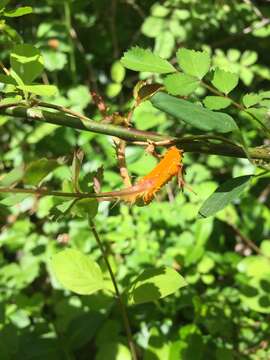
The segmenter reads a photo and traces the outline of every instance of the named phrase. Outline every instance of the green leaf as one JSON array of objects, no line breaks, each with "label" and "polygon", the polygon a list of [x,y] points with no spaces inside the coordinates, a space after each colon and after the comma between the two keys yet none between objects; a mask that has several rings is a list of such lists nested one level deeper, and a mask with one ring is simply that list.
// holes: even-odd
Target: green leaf
[{"label": "green leaf", "polygon": [[202,79],[210,69],[211,59],[209,53],[205,51],[197,51],[184,48],[182,48],[177,51],[177,56],[178,62],[183,72],[187,74],[195,77],[199,79]]},{"label": "green leaf", "polygon": [[78,85],[78,86],[70,88],[67,93],[71,105],[73,110],[81,112],[87,107],[91,100],[91,96],[88,87],[83,85]]},{"label": "green leaf", "polygon": [[32,195],[28,194],[13,194],[6,197],[2,200],[0,202],[2,205],[7,206],[13,206],[19,204],[21,204],[23,200],[24,200],[28,197]]},{"label": "green leaf", "polygon": [[257,61],[258,57],[258,56],[257,52],[248,50],[245,50],[241,57],[241,59],[240,64],[244,66],[248,66],[252,65]]},{"label": "green leaf", "polygon": [[269,99],[270,99],[270,91],[261,91],[259,94],[261,98],[262,99],[266,99],[264,98]]},{"label": "green leaf", "polygon": [[10,76],[8,75],[0,74],[0,83],[9,84],[16,85],[16,83],[14,79]]},{"label": "green leaf", "polygon": [[148,16],[145,20],[142,26],[142,33],[147,36],[153,38],[157,37],[163,30],[165,24],[165,20],[163,19],[152,16]]},{"label": "green leaf", "polygon": [[58,280],[61,284],[65,288],[78,294],[84,295],[88,295],[93,293],[103,288],[103,278],[101,270],[98,264],[94,261],[88,256],[75,249],[67,249],[54,255],[53,256],[51,262],[53,272]]},{"label": "green leaf", "polygon": [[233,200],[238,199],[249,183],[253,175],[246,175],[231,179],[227,181],[218,187],[213,194],[211,194],[209,198],[204,202],[199,211],[199,218],[205,218],[213,215],[224,208],[232,202]]},{"label": "green leaf", "polygon": [[262,242],[260,246],[262,254],[266,256],[266,257],[270,257],[270,240],[266,240],[262,241]]},{"label": "green leaf", "polygon": [[109,98],[113,98],[115,97],[121,92],[122,86],[120,83],[112,83],[108,84],[108,85],[106,89],[106,94]]},{"label": "green leaf", "polygon": [[0,115],[0,127],[4,125],[9,119],[8,116],[4,116]]},{"label": "green leaf", "polygon": [[63,220],[71,211],[77,200],[78,199],[74,198],[73,197],[71,201],[70,198],[59,197],[55,197],[52,201],[56,204],[49,209],[49,219],[54,222]]},{"label": "green leaf", "polygon": [[95,217],[98,211],[98,201],[95,199],[86,199],[88,198],[77,201],[75,205],[72,209],[72,213],[77,216],[85,218],[87,217],[91,218],[91,219]]},{"label": "green leaf", "polygon": [[13,185],[19,182],[23,178],[25,171],[24,166],[20,166],[16,168],[15,168],[8,173],[3,176],[4,177],[0,176],[0,185],[6,187]]},{"label": "green leaf", "polygon": [[162,267],[160,268],[156,268],[148,269],[144,270],[142,274],[138,276],[131,286],[128,291],[128,299],[130,303],[137,304],[154,301],[169,295],[175,292],[180,288],[186,286],[187,284],[182,276],[176,271],[171,268],[167,267]]},{"label": "green leaf", "polygon": [[233,131],[238,129],[238,128],[232,117],[224,113],[218,112],[213,112],[198,105],[192,103],[188,101],[174,97],[165,93],[159,92],[153,96],[150,100],[155,107],[173,116],[178,119],[183,121],[192,126],[205,131],[214,131],[222,133]]},{"label": "green leaf", "polygon": [[204,100],[203,101],[204,105],[209,109],[213,110],[217,110],[221,109],[226,108],[231,104],[231,99],[219,96],[206,96]]},{"label": "green leaf", "polygon": [[23,98],[19,95],[17,95],[13,97],[7,97],[3,99],[0,101],[0,105],[7,105],[19,103],[22,99]]},{"label": "green leaf", "polygon": [[75,204],[77,200],[77,199],[72,198],[74,199],[70,200],[66,200],[62,202],[58,205],[57,204],[56,208],[61,214],[62,215],[66,215],[72,208],[74,204],[75,206]]},{"label": "green leaf", "polygon": [[176,73],[178,74],[173,74],[169,75],[165,78],[164,83],[166,89],[170,94],[175,95],[185,96],[195,91],[198,86],[200,82],[198,79],[192,76],[182,73]]},{"label": "green leaf", "polygon": [[44,58],[44,64],[45,68],[49,71],[54,71],[61,70],[64,68],[68,61],[67,56],[68,55],[59,51],[56,52],[55,50],[42,50],[42,54]]},{"label": "green leaf", "polygon": [[108,341],[104,342],[103,340],[103,344],[99,349],[95,358],[95,360],[107,360],[111,358],[113,353],[113,359],[116,360],[132,360],[129,349],[124,345],[123,344],[112,341]]},{"label": "green leaf", "polygon": [[25,84],[29,84],[36,78],[40,75],[44,68],[43,63],[43,59],[41,55],[39,50],[33,46],[29,44],[21,44],[15,46],[12,51],[10,56],[10,60],[11,66],[16,73],[18,74]]},{"label": "green leaf", "polygon": [[155,17],[161,17],[159,18],[165,17],[169,14],[170,10],[168,7],[160,5],[161,4],[155,3],[151,8],[151,14]]},{"label": "green leaf", "polygon": [[237,85],[239,80],[239,76],[237,74],[225,71],[221,69],[217,68],[214,73],[214,78],[213,76],[212,84],[220,91],[226,94],[230,93]]},{"label": "green leaf", "polygon": [[250,93],[245,95],[244,94],[242,101],[245,107],[248,108],[259,103],[262,98],[260,94]]},{"label": "green leaf", "polygon": [[121,59],[122,65],[129,69],[136,71],[143,71],[163,74],[167,73],[176,72],[175,68],[166,60],[151,52],[150,50],[137,47],[133,47],[133,48],[124,53],[124,55]]},{"label": "green leaf", "polygon": [[116,83],[122,83],[125,77],[125,71],[126,71],[124,67],[123,66],[120,61],[117,61],[113,63],[111,67],[111,76],[112,80]]},{"label": "green leaf", "polygon": [[[166,122],[166,116],[165,114],[161,112],[152,105],[150,101],[146,100],[147,101],[143,101],[140,105],[136,107],[132,116],[132,122],[134,122],[137,128],[141,130],[147,130],[165,122]],[[145,156],[144,159],[145,161]]]},{"label": "green leaf", "polygon": [[58,90],[56,86],[52,85],[25,85],[21,86],[17,86],[20,90],[35,94],[35,95],[44,96],[52,96],[56,94],[57,94]]},{"label": "green leaf", "polygon": [[25,7],[21,7],[7,11],[4,12],[4,16],[9,17],[19,17],[24,15],[29,14],[33,12],[32,7],[28,6],[23,6]]},{"label": "green leaf", "polygon": [[214,263],[213,259],[206,255],[207,256],[204,256],[198,264],[198,266],[197,268],[200,273],[205,274],[209,273],[214,266],[215,266],[215,261]]},{"label": "green leaf", "polygon": [[2,25],[2,31],[12,40],[13,44],[20,43],[23,41],[22,38],[14,28],[5,23],[3,27]]},{"label": "green leaf", "polygon": [[155,46],[154,51],[155,53],[163,58],[167,59],[170,58],[174,49],[175,43],[175,39],[173,35],[170,31],[164,31],[159,33],[155,40]]},{"label": "green leaf", "polygon": [[265,278],[250,278],[247,284],[241,287],[241,300],[245,306],[249,307],[252,310],[256,312],[268,314],[270,313],[270,287],[269,276],[265,276]]},{"label": "green leaf", "polygon": [[37,185],[51,172],[59,166],[62,165],[56,160],[49,160],[45,158],[41,158],[41,159],[31,162],[27,167],[23,179],[24,183],[28,185]]},{"label": "green leaf", "polygon": [[[178,359],[179,360],[183,360],[183,359],[180,355],[180,350],[179,348],[177,354],[173,354],[176,356],[173,356],[170,354],[171,344],[166,335],[162,334],[162,331],[155,327],[151,327],[153,328],[148,328],[148,333],[150,337],[143,358],[143,360],[174,360]],[[199,358],[195,357],[191,357],[189,358],[184,358],[187,359],[192,359],[194,360]]]},{"label": "green leaf", "polygon": [[43,123],[40,125],[35,127],[32,131],[28,136],[27,139],[27,143],[32,144],[38,143],[41,140],[53,132],[58,128],[58,125],[51,124],[47,123]]},{"label": "green leaf", "polygon": [[266,276],[269,277],[270,275],[270,262],[268,258],[262,255],[252,255],[254,256],[249,256],[245,258],[237,264],[237,267],[238,271],[242,273],[251,278],[262,278]]}]

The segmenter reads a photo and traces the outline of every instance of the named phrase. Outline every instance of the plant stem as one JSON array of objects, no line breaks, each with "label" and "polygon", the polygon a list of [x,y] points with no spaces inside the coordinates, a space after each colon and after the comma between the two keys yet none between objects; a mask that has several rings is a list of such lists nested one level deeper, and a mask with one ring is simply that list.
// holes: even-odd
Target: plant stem
[{"label": "plant stem", "polygon": [[94,222],[89,217],[89,222],[90,228],[92,232],[99,247],[108,270],[114,287],[116,296],[118,301],[124,324],[129,346],[133,360],[137,360],[137,356],[135,346],[132,338],[132,334],[126,308],[125,306],[121,295],[113,272],[107,256],[106,251],[97,231]]},{"label": "plant stem", "polygon": [[[53,112],[47,111],[37,108],[27,108],[24,103],[23,106],[16,106],[15,103],[12,107],[11,105],[0,106],[0,114],[29,119],[29,121],[37,121],[50,123],[73,128],[79,130],[83,130],[106,135],[114,136],[133,143],[140,142],[140,145],[147,146],[149,140],[160,146],[169,146],[176,144],[186,152],[195,152],[199,153],[212,154],[242,158],[246,158],[247,156],[243,148],[237,145],[228,144],[223,142],[219,144],[209,142],[205,137],[200,139],[200,136],[184,137],[173,137],[168,135],[164,135],[152,132],[142,131],[132,128],[128,128],[94,121],[82,115],[80,118],[66,114],[62,112]],[[251,158],[261,160],[270,161],[270,146],[249,148],[248,151]],[[209,139],[211,139],[211,135],[209,135]]]},{"label": "plant stem", "polygon": [[72,81],[75,82],[76,74],[76,64],[75,55],[74,46],[72,38],[70,34],[71,28],[72,30],[71,13],[71,8],[70,10],[71,5],[69,1],[65,1],[64,6],[64,23],[65,21],[66,30],[69,35],[70,55],[70,68],[72,76]]},{"label": "plant stem", "polygon": [[82,193],[72,192],[52,191],[45,188],[29,189],[20,188],[12,187],[0,187],[0,193],[9,193],[18,194],[18,193],[34,195],[41,196],[53,196],[64,197],[81,199],[90,198],[95,198],[102,197],[98,195],[100,194],[92,193]]}]

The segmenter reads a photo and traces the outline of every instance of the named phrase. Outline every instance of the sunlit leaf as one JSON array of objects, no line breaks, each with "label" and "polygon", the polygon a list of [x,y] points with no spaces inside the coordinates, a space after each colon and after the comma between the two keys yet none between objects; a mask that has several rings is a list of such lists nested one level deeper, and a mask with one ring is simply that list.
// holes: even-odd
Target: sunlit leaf
[{"label": "sunlit leaf", "polygon": [[44,96],[51,96],[55,95],[58,91],[57,87],[53,85],[26,85],[22,86],[18,86],[18,88],[24,91],[35,94],[35,95]]},{"label": "sunlit leaf", "polygon": [[239,80],[239,78],[237,74],[222,70],[222,69],[217,68],[214,73],[214,78],[213,76],[212,84],[220,91],[226,94],[227,94],[233,90],[237,85]]},{"label": "sunlit leaf", "polygon": [[111,77],[113,81],[117,83],[121,83],[124,79],[125,75],[125,71],[126,71],[124,67],[123,66],[120,61],[117,61],[113,63],[111,67]]},{"label": "sunlit leaf", "polygon": [[96,262],[91,259],[89,255],[86,255],[77,250],[73,249],[67,249],[56,254],[52,258],[51,263],[53,272],[58,280],[61,284],[65,288],[74,292],[78,294],[84,295],[88,295],[93,293],[103,288],[103,278],[101,270],[99,266]]},{"label": "sunlit leaf", "polygon": [[171,268],[165,267],[157,268],[148,269],[144,270],[142,274],[137,277],[137,278],[131,286],[128,292],[128,296],[129,302],[137,304],[141,303],[154,301],[169,295],[175,292],[180,288],[186,286],[187,284],[182,276],[176,271]]},{"label": "sunlit leaf", "polygon": [[8,97],[4,98],[1,100],[0,101],[0,105],[5,105],[16,104],[21,102],[22,98],[20,95],[17,95],[13,97]]},{"label": "sunlit leaf", "polygon": [[163,74],[173,72],[175,71],[175,68],[166,60],[151,52],[150,50],[137,47],[134,47],[127,51],[121,59],[121,63],[127,68],[136,71],[141,71],[157,73]]},{"label": "sunlit leaf", "polygon": [[182,73],[176,73],[178,74],[173,74],[169,75],[165,78],[164,83],[166,89],[170,94],[175,95],[185,96],[195,91],[199,84],[199,80],[196,78],[192,76]]},{"label": "sunlit leaf", "polygon": [[7,11],[4,12],[4,16],[9,17],[18,17],[32,13],[32,7],[28,6],[23,6],[25,7],[20,7]]},{"label": "sunlit leaf", "polygon": [[0,185],[3,186],[9,186],[13,185],[17,183],[23,178],[25,171],[24,166],[20,166],[15,168],[8,173],[1,176],[0,177]]},{"label": "sunlit leaf", "polygon": [[29,44],[21,44],[15,46],[12,51],[10,55],[10,60],[11,66],[15,72],[19,75],[25,84],[29,84],[40,75],[44,68],[43,63],[43,59],[41,55],[39,50],[33,46]]},{"label": "sunlit leaf", "polygon": [[209,53],[205,51],[197,51],[184,48],[180,48],[177,52],[177,59],[180,66],[184,73],[196,77],[196,78],[201,79],[206,75],[210,68],[211,60]]}]

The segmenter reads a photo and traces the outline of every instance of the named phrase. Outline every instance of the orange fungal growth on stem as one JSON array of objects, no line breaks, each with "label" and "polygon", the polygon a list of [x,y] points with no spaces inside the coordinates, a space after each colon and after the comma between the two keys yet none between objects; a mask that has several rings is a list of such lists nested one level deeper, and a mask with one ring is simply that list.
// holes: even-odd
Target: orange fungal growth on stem
[{"label": "orange fungal growth on stem", "polygon": [[138,185],[148,181],[152,181],[152,186],[146,191],[144,193],[142,197],[145,204],[147,204],[151,202],[157,192],[175,176],[179,176],[181,180],[182,174],[182,170],[183,164],[182,166],[183,151],[179,150],[174,146],[169,148],[162,159],[152,171],[141,179],[139,180]]},{"label": "orange fungal growth on stem", "polygon": [[122,199],[127,202],[133,203],[139,199],[143,200],[144,204],[149,204],[153,199],[156,193],[175,176],[178,176],[181,184],[183,183],[182,176],[182,166],[183,151],[178,149],[174,146],[170,147],[164,155],[162,159],[152,171],[137,182],[133,187],[141,188],[141,191],[136,193],[125,195]]},{"label": "orange fungal growth on stem", "polygon": [[139,200],[143,200],[143,204],[149,204],[153,199],[156,193],[175,176],[177,176],[179,181],[179,185],[183,185],[182,172],[183,164],[182,166],[183,151],[178,149],[174,146],[168,149],[161,160],[151,172],[139,180],[134,186],[121,190],[113,192],[101,193],[98,195],[99,200],[105,200],[118,199],[132,204]]}]

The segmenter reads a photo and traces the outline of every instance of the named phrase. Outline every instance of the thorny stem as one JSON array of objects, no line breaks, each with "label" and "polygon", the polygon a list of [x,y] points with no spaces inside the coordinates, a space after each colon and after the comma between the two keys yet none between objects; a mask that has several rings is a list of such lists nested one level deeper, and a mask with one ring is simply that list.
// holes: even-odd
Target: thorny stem
[{"label": "thorny stem", "polygon": [[[48,107],[58,110],[58,112],[52,112],[41,109],[37,107],[28,107],[25,101],[20,102],[22,103],[6,104],[0,105],[0,114],[23,118],[25,118],[31,121],[35,120],[73,128],[79,130],[83,130],[111,136],[115,136],[126,141],[136,144],[147,146],[150,141],[159,146],[167,146],[176,145],[180,147],[186,152],[193,152],[245,158],[247,157],[246,153],[241,146],[230,144],[224,142],[216,143],[209,142],[210,139],[213,139],[213,135],[207,135],[208,139],[201,136],[194,136],[174,137],[153,132],[141,131],[131,127],[126,127],[96,122],[86,116],[79,114],[79,116],[71,116],[70,110],[67,114],[67,110],[61,106],[57,109],[58,106],[41,102],[42,107]],[[266,161],[270,161],[270,148],[266,146],[264,147],[249,148],[248,152],[251,158]]]},{"label": "thorny stem", "polygon": [[116,296],[118,301],[121,312],[126,333],[130,350],[132,355],[132,360],[137,360],[137,356],[135,346],[132,338],[132,334],[126,308],[119,290],[114,274],[107,256],[106,251],[98,233],[97,233],[95,225],[92,219],[89,218],[89,222],[90,228],[92,232],[99,247],[108,270],[114,287]]},{"label": "thorny stem", "polygon": [[54,196],[61,197],[74,198],[78,200],[85,199],[102,199],[102,200],[106,199],[110,200],[111,198],[115,196],[117,197],[117,191],[115,192],[99,193],[100,194],[94,193],[70,192],[54,191],[49,190],[45,188],[41,188],[31,189],[26,188],[6,187],[0,187],[0,193],[25,194],[40,196]]}]

